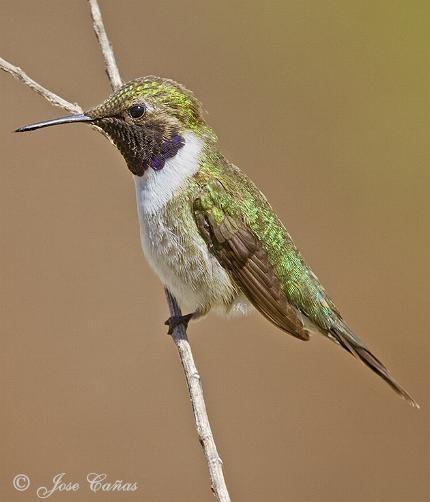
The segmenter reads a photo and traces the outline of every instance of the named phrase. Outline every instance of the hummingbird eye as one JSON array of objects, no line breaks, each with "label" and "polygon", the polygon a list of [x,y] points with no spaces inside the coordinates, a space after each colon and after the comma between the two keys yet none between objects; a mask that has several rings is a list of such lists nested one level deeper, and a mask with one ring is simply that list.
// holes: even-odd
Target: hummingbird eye
[{"label": "hummingbird eye", "polygon": [[137,104],[132,106],[128,109],[129,116],[130,115],[133,119],[137,119],[142,117],[145,113],[146,109],[144,105],[142,104]]}]

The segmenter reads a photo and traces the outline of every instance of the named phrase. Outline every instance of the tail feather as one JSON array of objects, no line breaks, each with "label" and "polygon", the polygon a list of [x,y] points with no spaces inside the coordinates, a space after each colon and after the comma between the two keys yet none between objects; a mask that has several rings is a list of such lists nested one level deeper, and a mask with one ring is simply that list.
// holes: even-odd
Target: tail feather
[{"label": "tail feather", "polygon": [[405,389],[397,383],[383,363],[371,353],[367,347],[355,336],[350,331],[346,325],[341,325],[333,328],[332,327],[331,334],[340,345],[346,350],[361,361],[373,371],[388,383],[389,386],[403,399],[404,399],[412,406],[419,409],[419,405]]}]

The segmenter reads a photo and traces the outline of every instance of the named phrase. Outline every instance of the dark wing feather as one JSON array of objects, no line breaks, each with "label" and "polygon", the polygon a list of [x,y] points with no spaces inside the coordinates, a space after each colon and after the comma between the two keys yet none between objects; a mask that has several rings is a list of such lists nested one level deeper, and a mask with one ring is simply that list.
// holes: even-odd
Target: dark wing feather
[{"label": "dark wing feather", "polygon": [[281,284],[273,272],[273,268],[268,259],[267,253],[254,233],[246,227],[245,223],[238,218],[227,214],[211,200],[210,205],[200,198],[196,198],[193,206],[196,223],[201,235],[211,251],[217,258],[221,265],[228,270],[234,280],[252,304],[258,310],[270,321],[281,329],[304,341],[309,339],[309,331],[305,328],[301,312],[289,303],[281,288]]}]

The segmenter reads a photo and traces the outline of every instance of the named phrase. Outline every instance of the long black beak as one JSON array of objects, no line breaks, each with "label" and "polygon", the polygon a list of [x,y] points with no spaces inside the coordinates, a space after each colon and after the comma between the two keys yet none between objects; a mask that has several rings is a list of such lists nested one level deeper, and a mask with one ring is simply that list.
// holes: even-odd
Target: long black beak
[{"label": "long black beak", "polygon": [[69,123],[82,122],[89,122],[93,120],[92,118],[83,114],[78,114],[74,115],[71,115],[50,120],[44,121],[39,122],[23,126],[16,129],[15,132],[24,132],[31,131],[42,128],[50,126]]}]

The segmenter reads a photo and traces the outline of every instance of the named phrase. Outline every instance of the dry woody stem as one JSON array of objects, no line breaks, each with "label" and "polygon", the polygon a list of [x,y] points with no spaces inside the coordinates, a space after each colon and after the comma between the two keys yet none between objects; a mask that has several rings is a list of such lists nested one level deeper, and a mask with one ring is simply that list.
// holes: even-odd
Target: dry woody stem
[{"label": "dry woody stem", "polygon": [[12,64],[0,57],[0,68],[10,74],[47,100],[53,105],[64,109],[72,113],[82,113],[81,107],[75,103],[68,102],[59,96],[45,88],[31,78],[20,68]]},{"label": "dry woody stem", "polygon": [[[195,364],[191,348],[187,336],[186,330],[182,324],[174,329],[172,336],[178,351],[184,371],[192,405],[198,437],[204,452],[208,465],[212,491],[219,502],[231,502],[223,474],[221,457],[219,457],[207,414],[200,377]],[[116,90],[121,87],[122,82],[109,39],[108,39],[97,0],[88,0],[94,28],[105,63],[106,70],[112,89]],[[45,88],[31,78],[20,68],[0,58],[0,69],[7,72],[47,100],[53,105],[72,113],[82,113],[82,109],[78,104],[70,102]],[[166,298],[171,316],[180,316],[181,312],[175,297],[165,288]],[[102,131],[97,127],[93,126],[98,132]]]},{"label": "dry woody stem", "polygon": [[120,88],[122,84],[122,80],[120,76],[118,68],[112,48],[112,46],[107,36],[104,25],[100,9],[97,0],[89,0],[89,4],[93,23],[93,27],[98,40],[99,45],[104,58],[106,72],[112,88],[114,91]]},{"label": "dry woody stem", "polygon": [[[207,460],[211,482],[211,487],[214,494],[219,502],[229,502],[230,498],[223,474],[222,465],[222,461],[218,454],[208,417],[200,377],[195,364],[191,348],[187,336],[186,330],[183,325],[179,325],[175,329],[172,336],[177,347],[185,374],[192,405],[196,427],[200,442]],[[165,292],[171,316],[181,316],[181,311],[175,298],[166,287]]]}]

